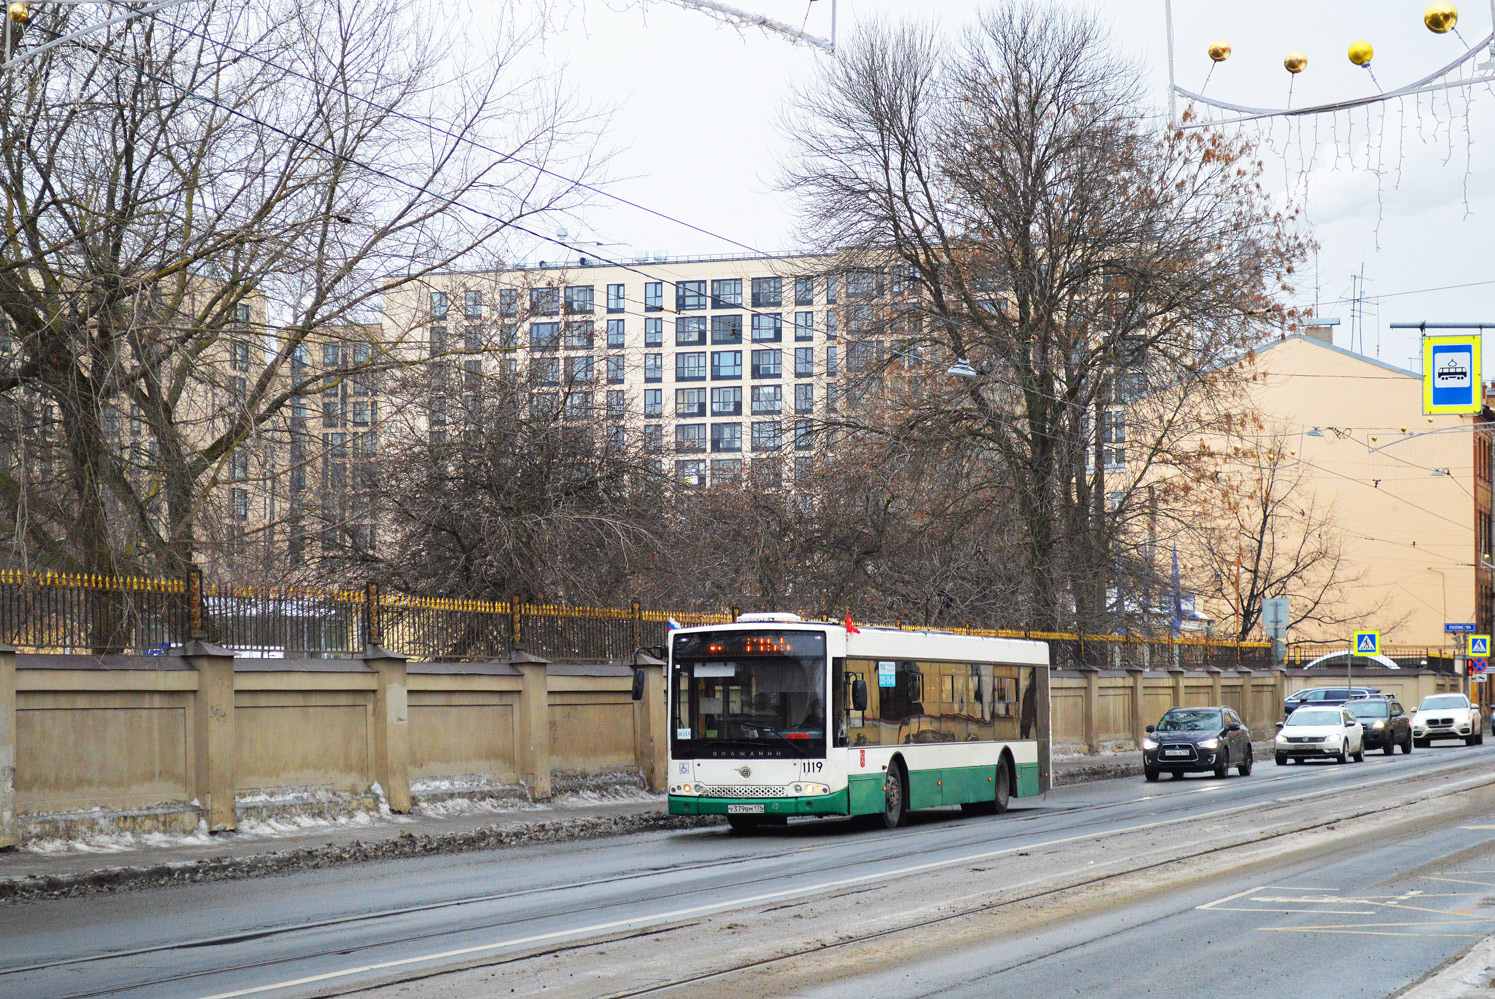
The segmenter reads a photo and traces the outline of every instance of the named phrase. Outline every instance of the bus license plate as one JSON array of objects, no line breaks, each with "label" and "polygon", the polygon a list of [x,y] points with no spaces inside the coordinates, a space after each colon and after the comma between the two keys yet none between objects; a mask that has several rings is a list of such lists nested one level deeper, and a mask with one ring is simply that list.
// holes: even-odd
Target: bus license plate
[{"label": "bus license plate", "polygon": [[728,814],[762,814],[764,811],[764,805],[760,804],[732,803],[727,806]]}]

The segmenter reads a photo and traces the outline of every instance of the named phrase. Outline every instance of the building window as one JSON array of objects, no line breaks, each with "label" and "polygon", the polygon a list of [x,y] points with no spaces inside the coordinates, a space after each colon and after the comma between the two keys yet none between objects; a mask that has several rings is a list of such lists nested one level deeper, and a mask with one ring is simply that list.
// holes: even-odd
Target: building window
[{"label": "building window", "polygon": [[780,342],[782,338],[782,315],[775,313],[770,314],[755,314],[752,318],[752,341],[757,342]]},{"label": "building window", "polygon": [[1107,470],[1125,468],[1125,446],[1126,436],[1125,411],[1120,409],[1102,409],[1101,440],[1103,461]]},{"label": "building window", "polygon": [[803,488],[807,487],[811,484],[813,476],[814,462],[813,456],[803,455],[796,455],[794,462],[794,482],[796,486]]},{"label": "building window", "polygon": [[716,315],[711,317],[711,323],[712,343],[717,345],[738,344],[742,343],[742,315]]},{"label": "building window", "polygon": [[231,365],[235,372],[248,373],[250,362],[250,349],[249,344],[241,340],[233,340],[230,345]]},{"label": "building window", "polygon": [[644,394],[644,415],[648,418],[656,418],[662,416],[662,389],[645,389]]},{"label": "building window", "polygon": [[813,446],[813,426],[812,421],[805,419],[795,420],[795,432],[794,446],[796,450],[801,451],[811,450]]},{"label": "building window", "polygon": [[865,300],[881,296],[882,286],[882,274],[880,269],[868,268],[850,270],[846,276],[846,288],[849,299],[858,300]]},{"label": "building window", "polygon": [[594,291],[592,286],[567,286],[565,290],[565,311],[569,314],[591,314],[594,310]]},{"label": "building window", "polygon": [[795,348],[795,378],[806,378],[814,376],[814,348]]},{"label": "building window", "polygon": [[831,340],[837,339],[838,333],[838,324],[837,313],[833,310],[827,310],[825,318],[826,339]]},{"label": "building window", "polygon": [[429,329],[429,351],[431,357],[437,357],[447,352],[447,329],[446,325],[433,324]]},{"label": "building window", "polygon": [[827,304],[837,304],[838,280],[836,275],[829,273],[826,277],[826,300]]},{"label": "building window", "polygon": [[247,489],[235,488],[231,490],[233,518],[238,521],[248,521],[249,495]]},{"label": "building window", "polygon": [[645,312],[657,312],[663,310],[663,282],[646,282],[644,308]]},{"label": "building window", "polygon": [[676,453],[703,453],[706,449],[706,424],[677,424],[675,428],[675,447]]},{"label": "building window", "polygon": [[712,405],[711,412],[713,416],[739,416],[742,412],[742,390],[740,386],[713,387],[711,398]]},{"label": "building window", "polygon": [[594,360],[592,356],[585,355],[569,356],[564,359],[566,380],[568,384],[583,383],[591,383],[594,378]]},{"label": "building window", "polygon": [[814,404],[814,387],[812,383],[805,383],[795,385],[795,412],[803,414],[812,413]]},{"label": "building window", "polygon": [[560,324],[556,322],[538,322],[532,324],[530,332],[530,344],[532,348],[544,350],[553,350],[558,347],[560,335]]},{"label": "building window", "polygon": [[609,319],[607,323],[607,348],[612,349],[622,349],[625,345],[625,320],[619,319]]},{"label": "building window", "polygon": [[657,423],[643,427],[643,448],[646,453],[655,454],[661,453],[663,449],[663,427]]},{"label": "building window", "polygon": [[769,385],[767,386],[753,386],[751,392],[752,414],[757,415],[776,415],[781,412],[782,404],[782,385]]},{"label": "building window", "polygon": [[781,351],[777,349],[752,350],[752,378],[757,379],[776,379],[781,377],[782,371]]},{"label": "building window", "polygon": [[594,324],[590,321],[567,321],[564,326],[563,347],[570,349],[592,349],[594,340]]},{"label": "building window", "polygon": [[533,315],[550,316],[557,315],[559,310],[559,294],[558,289],[551,287],[530,289],[530,310]]},{"label": "building window", "polygon": [[446,293],[441,291],[432,291],[429,295],[429,311],[431,320],[445,320],[448,312],[448,298]]},{"label": "building window", "polygon": [[712,309],[735,308],[742,306],[742,279],[724,279],[711,281]]},{"label": "building window", "polygon": [[846,357],[846,369],[850,372],[854,372],[866,370],[871,366],[873,355],[873,343],[861,341],[853,341],[848,346]]},{"label": "building window", "polygon": [[620,384],[624,383],[625,372],[624,359],[623,355],[609,355],[606,359],[606,377],[608,384]]},{"label": "building window", "polygon": [[742,351],[713,351],[711,361],[711,376],[713,380],[741,379],[742,375]]},{"label": "building window", "polygon": [[625,311],[625,284],[617,284],[607,284],[606,289],[606,307],[608,313],[620,313]]},{"label": "building window", "polygon": [[675,472],[678,483],[685,486],[697,487],[704,484],[705,476],[705,460],[681,460],[675,462]]},{"label": "building window", "polygon": [[835,377],[838,373],[838,348],[835,346],[829,346],[826,350],[826,355],[825,374],[830,377]]},{"label": "building window", "polygon": [[742,436],[741,423],[713,423],[711,427],[711,452],[740,452],[742,448]]},{"label": "building window", "polygon": [[626,446],[626,431],[623,426],[613,425],[607,428],[606,439],[606,446],[609,451],[615,453],[622,452]]},{"label": "building window", "polygon": [[659,318],[646,318],[644,322],[645,336],[645,347],[661,347],[663,343],[663,320]]},{"label": "building window", "polygon": [[499,293],[499,302],[500,316],[506,318],[512,318],[517,316],[518,308],[518,292],[514,289],[502,289]]},{"label": "building window", "polygon": [[761,490],[778,489],[782,483],[782,466],[780,460],[775,457],[764,456],[755,458],[752,464],[752,477],[754,488]]},{"label": "building window", "polygon": [[[742,475],[742,460],[737,458],[729,459],[712,459],[711,464],[711,480],[713,485],[720,484],[728,484],[741,481]],[[739,450],[740,448],[740,433],[739,435]]]},{"label": "building window", "polygon": [[689,381],[706,380],[706,352],[682,352],[675,355],[676,369],[675,381]]},{"label": "building window", "polygon": [[695,418],[701,418],[706,416],[706,392],[704,388],[696,389],[676,389],[676,406],[675,413],[676,417]]},{"label": "building window", "polygon": [[814,313],[809,311],[795,312],[795,340],[801,342],[812,341],[814,337]]},{"label": "building window", "polygon": [[753,278],[751,284],[751,304],[753,308],[779,308],[782,303],[782,279],[777,277]]},{"label": "building window", "polygon": [[566,393],[565,406],[567,418],[580,421],[590,420],[593,408],[593,397],[591,392],[580,391]]},{"label": "building window", "polygon": [[469,320],[478,320],[482,318],[483,312],[482,292],[478,290],[465,290],[464,295],[464,317]]},{"label": "building window", "polygon": [[352,422],[355,426],[366,427],[370,426],[374,420],[374,413],[376,404],[374,400],[362,399],[355,399],[352,403]]},{"label": "building window", "polygon": [[682,281],[676,283],[676,311],[698,310],[705,309],[707,304],[706,291],[706,283],[703,279],[696,281]]},{"label": "building window", "polygon": [[663,382],[663,355],[658,353],[646,353],[644,357],[644,382]]},{"label": "building window", "polygon": [[826,385],[825,396],[825,408],[827,413],[835,413],[839,411],[839,386],[832,384]]},{"label": "building window", "polygon": [[814,277],[795,277],[795,306],[814,306]]},{"label": "building window", "polygon": [[752,426],[752,447],[754,451],[778,451],[781,447],[782,425],[777,421],[753,421]]},{"label": "building window", "polygon": [[706,316],[684,316],[676,318],[676,346],[692,346],[705,345],[706,341],[707,320]]},{"label": "building window", "polygon": [[230,462],[231,466],[231,478],[236,481],[246,481],[249,477],[249,457],[246,451],[236,451],[231,456]]},{"label": "building window", "polygon": [[531,359],[530,368],[530,378],[533,383],[544,386],[555,386],[559,384],[560,361],[555,357],[538,357]]}]

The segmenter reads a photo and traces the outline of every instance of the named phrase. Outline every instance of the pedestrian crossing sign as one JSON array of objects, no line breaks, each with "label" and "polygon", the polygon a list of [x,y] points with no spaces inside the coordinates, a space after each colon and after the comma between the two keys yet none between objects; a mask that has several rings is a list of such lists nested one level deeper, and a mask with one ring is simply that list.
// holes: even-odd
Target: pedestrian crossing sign
[{"label": "pedestrian crossing sign", "polygon": [[1379,654],[1379,647],[1380,635],[1378,631],[1361,631],[1355,633],[1354,652],[1358,655],[1373,656]]},{"label": "pedestrian crossing sign", "polygon": [[1489,654],[1490,640],[1490,635],[1482,635],[1470,634],[1468,637],[1468,655],[1472,657],[1487,657]]}]

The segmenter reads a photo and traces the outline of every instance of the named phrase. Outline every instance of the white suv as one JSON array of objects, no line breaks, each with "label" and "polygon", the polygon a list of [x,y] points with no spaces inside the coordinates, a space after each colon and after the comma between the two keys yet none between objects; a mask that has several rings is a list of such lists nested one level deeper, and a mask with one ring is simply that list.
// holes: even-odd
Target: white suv
[{"label": "white suv", "polygon": [[1415,746],[1425,749],[1433,739],[1462,739],[1466,745],[1480,744],[1483,740],[1482,722],[1478,709],[1472,706],[1464,694],[1432,694],[1424,698],[1412,716],[1412,733]]}]

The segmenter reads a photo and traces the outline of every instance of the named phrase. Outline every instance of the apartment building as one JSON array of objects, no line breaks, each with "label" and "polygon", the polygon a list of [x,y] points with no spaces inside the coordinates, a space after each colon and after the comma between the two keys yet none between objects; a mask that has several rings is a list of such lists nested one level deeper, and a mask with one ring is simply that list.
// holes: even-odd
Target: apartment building
[{"label": "apartment building", "polygon": [[905,340],[900,352],[919,362],[912,317],[892,323],[893,305],[908,301],[913,290],[898,268],[852,267],[833,256],[711,256],[637,259],[629,264],[588,259],[492,272],[456,272],[439,275],[387,297],[384,330],[414,342],[425,339],[432,360],[449,359],[432,376],[427,420],[432,432],[441,432],[458,416],[464,397],[484,376],[503,375],[527,379],[536,408],[574,419],[596,419],[599,409],[612,434],[634,435],[662,470],[687,486],[737,480],[748,474],[764,485],[789,484],[808,475],[815,446],[814,425],[841,410],[847,372],[868,369],[901,346],[890,339],[894,330]]}]

